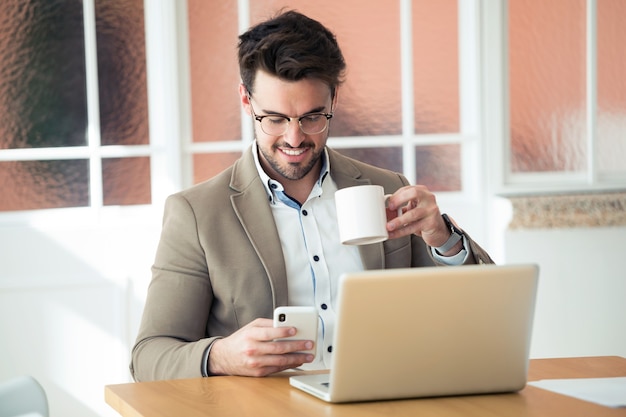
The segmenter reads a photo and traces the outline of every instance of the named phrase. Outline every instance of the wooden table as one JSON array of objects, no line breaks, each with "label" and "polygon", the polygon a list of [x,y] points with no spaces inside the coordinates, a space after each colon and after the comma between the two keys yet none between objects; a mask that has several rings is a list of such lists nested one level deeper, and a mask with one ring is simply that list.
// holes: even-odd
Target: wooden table
[{"label": "wooden table", "polygon": [[[517,393],[402,400],[343,404],[329,404],[289,386],[288,377],[294,373],[282,374],[264,378],[224,377],[173,380],[112,385],[105,387],[105,401],[124,417],[130,417],[261,416],[317,417],[322,416],[357,416],[361,417],[376,416],[461,416],[465,417],[516,416],[585,417],[626,416],[626,408],[609,408],[530,386]],[[626,357],[583,357],[578,358],[536,359],[530,361],[529,380],[556,378],[606,377],[626,376]]]}]

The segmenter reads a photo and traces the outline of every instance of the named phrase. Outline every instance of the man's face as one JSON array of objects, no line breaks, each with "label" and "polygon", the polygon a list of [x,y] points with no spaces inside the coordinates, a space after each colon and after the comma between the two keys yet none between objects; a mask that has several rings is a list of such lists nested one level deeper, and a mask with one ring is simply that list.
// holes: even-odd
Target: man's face
[{"label": "man's face", "polygon": [[260,154],[260,161],[269,176],[279,181],[284,180],[298,181],[308,176],[318,176],[321,165],[321,156],[328,137],[329,128],[317,134],[305,134],[300,128],[297,118],[312,113],[332,113],[333,102],[329,86],[321,81],[313,79],[305,79],[293,82],[282,80],[263,71],[259,71],[256,76],[254,87],[254,93],[249,97],[245,87],[240,86],[240,94],[243,106],[251,116],[253,112],[257,116],[276,115],[296,118],[290,121],[284,134],[278,136],[268,135],[261,128],[261,124],[254,119],[254,130]]}]

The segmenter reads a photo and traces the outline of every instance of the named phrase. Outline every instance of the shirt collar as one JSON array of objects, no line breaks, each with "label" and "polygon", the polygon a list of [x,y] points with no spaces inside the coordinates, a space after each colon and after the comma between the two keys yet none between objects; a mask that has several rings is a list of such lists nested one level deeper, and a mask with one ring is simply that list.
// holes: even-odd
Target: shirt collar
[{"label": "shirt collar", "polygon": [[[276,199],[275,193],[284,191],[284,188],[281,183],[269,177],[262,167],[259,160],[258,145],[256,140],[255,140],[251,149],[256,167],[267,194],[270,203],[275,204],[277,200]],[[324,148],[322,159],[322,168],[316,185],[312,191],[318,194],[321,194],[322,186],[323,182],[330,172],[330,161],[327,149]]]}]

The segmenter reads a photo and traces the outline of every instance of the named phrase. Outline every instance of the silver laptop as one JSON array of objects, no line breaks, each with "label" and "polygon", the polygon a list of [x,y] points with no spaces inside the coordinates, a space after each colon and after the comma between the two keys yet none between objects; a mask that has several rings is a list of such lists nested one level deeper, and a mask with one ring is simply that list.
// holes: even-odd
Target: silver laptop
[{"label": "silver laptop", "polygon": [[530,342],[538,278],[538,267],[534,265],[472,265],[468,266],[378,270],[346,274],[341,277],[338,299],[338,314],[334,337],[333,355],[330,373],[290,376],[290,385],[329,402],[345,402],[506,392],[518,391],[526,385]]}]

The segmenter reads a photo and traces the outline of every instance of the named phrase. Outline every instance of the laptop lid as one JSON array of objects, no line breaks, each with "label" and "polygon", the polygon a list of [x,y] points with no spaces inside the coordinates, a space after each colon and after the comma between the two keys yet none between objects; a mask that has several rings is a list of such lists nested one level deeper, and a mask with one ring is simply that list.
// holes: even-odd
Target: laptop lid
[{"label": "laptop lid", "polygon": [[535,265],[469,265],[465,266],[378,270],[346,274],[341,278],[338,299],[338,312],[330,374],[290,377],[291,384],[327,401],[340,402],[488,393],[516,391],[525,387],[539,268]]}]

